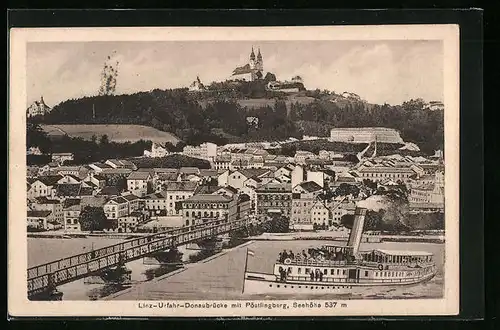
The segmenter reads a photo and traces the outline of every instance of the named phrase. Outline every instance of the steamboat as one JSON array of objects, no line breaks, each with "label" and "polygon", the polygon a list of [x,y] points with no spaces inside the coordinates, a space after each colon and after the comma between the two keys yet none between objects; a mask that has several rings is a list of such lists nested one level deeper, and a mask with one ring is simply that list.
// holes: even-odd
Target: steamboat
[{"label": "steamboat", "polygon": [[[348,293],[360,288],[379,286],[394,286],[411,285],[426,282],[436,275],[437,268],[432,254],[427,252],[405,251],[398,251],[378,249],[367,251],[360,251],[359,249],[363,234],[363,229],[366,212],[366,208],[356,207],[353,225],[346,245],[326,245],[319,248],[296,253],[283,251],[274,265],[272,273],[260,273],[247,271],[247,262],[245,262],[243,293],[250,294],[267,294],[272,293],[279,294],[316,293],[320,294],[329,293]],[[248,250],[246,258],[254,252]]]}]

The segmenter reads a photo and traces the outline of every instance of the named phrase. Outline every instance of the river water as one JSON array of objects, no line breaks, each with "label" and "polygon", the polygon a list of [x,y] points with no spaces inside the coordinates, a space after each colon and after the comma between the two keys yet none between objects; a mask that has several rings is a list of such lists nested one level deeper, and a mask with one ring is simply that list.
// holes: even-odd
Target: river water
[{"label": "river water", "polygon": [[[86,300],[101,299],[109,293],[115,293],[104,299],[129,300],[163,300],[262,299],[329,299],[333,298],[350,299],[411,298],[439,298],[443,297],[444,281],[443,276],[444,254],[444,244],[387,242],[381,243],[362,243],[361,250],[375,249],[425,251],[433,253],[438,267],[438,274],[428,282],[411,286],[393,287],[376,287],[363,289],[346,295],[327,294],[323,295],[289,295],[283,296],[255,295],[251,296],[242,294],[243,276],[246,248],[250,248],[254,252],[254,256],[249,256],[247,267],[249,271],[271,273],[278,254],[284,249],[296,252],[330,243],[323,241],[299,241],[255,241],[228,251],[217,257],[188,265],[185,269],[169,275],[153,279],[146,274],[160,267],[156,265],[147,265],[141,259],[128,263],[126,267],[132,270],[132,280],[136,283],[130,288],[120,291],[120,288],[112,287],[101,284],[89,284],[87,280],[81,280],[63,285],[58,288],[63,294],[63,300]],[[28,240],[28,265],[32,266],[81,252],[91,249],[93,243],[95,249],[121,241],[116,239],[100,238],[70,239],[44,239],[34,238]],[[180,248],[186,255],[193,252]]]}]

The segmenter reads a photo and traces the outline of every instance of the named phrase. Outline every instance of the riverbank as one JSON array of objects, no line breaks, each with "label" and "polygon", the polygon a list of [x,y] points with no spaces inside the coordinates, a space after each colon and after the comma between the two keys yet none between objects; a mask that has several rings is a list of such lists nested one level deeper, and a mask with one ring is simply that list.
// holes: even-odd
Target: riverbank
[{"label": "riverbank", "polygon": [[[284,241],[307,240],[332,241],[347,242],[349,234],[344,232],[326,231],[322,231],[320,232],[302,232],[280,233],[264,233],[258,236],[251,237],[247,239],[258,241]],[[417,243],[435,243],[437,244],[445,242],[445,237],[438,235],[411,236],[405,235],[378,235],[374,236],[364,235],[362,242],[365,242],[365,239],[371,239],[378,240],[381,242],[394,242]]]}]

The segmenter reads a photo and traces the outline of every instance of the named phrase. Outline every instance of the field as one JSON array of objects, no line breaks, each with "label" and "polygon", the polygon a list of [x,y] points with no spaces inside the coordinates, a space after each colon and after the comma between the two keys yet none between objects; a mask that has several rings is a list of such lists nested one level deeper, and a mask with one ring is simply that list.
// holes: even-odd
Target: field
[{"label": "field", "polygon": [[96,135],[98,138],[106,133],[110,141],[117,142],[134,142],[142,139],[157,142],[169,142],[176,143],[180,140],[170,133],[161,131],[151,127],[139,125],[124,125],[112,124],[108,125],[104,124],[82,124],[74,125],[63,124],[59,125],[41,125],[42,129],[48,133],[51,136],[55,137],[67,134],[71,137],[80,137],[86,140],[91,140],[92,136]]}]

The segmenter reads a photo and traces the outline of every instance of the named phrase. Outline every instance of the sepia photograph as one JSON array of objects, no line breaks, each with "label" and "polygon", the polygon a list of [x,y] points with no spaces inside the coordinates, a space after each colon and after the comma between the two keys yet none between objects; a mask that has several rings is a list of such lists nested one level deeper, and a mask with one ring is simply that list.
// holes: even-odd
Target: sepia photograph
[{"label": "sepia photograph", "polygon": [[11,69],[9,121],[9,304],[19,316],[164,316],[457,315],[459,296],[458,166],[459,116],[458,27],[454,25],[396,26],[262,27],[15,29],[11,30]]}]

